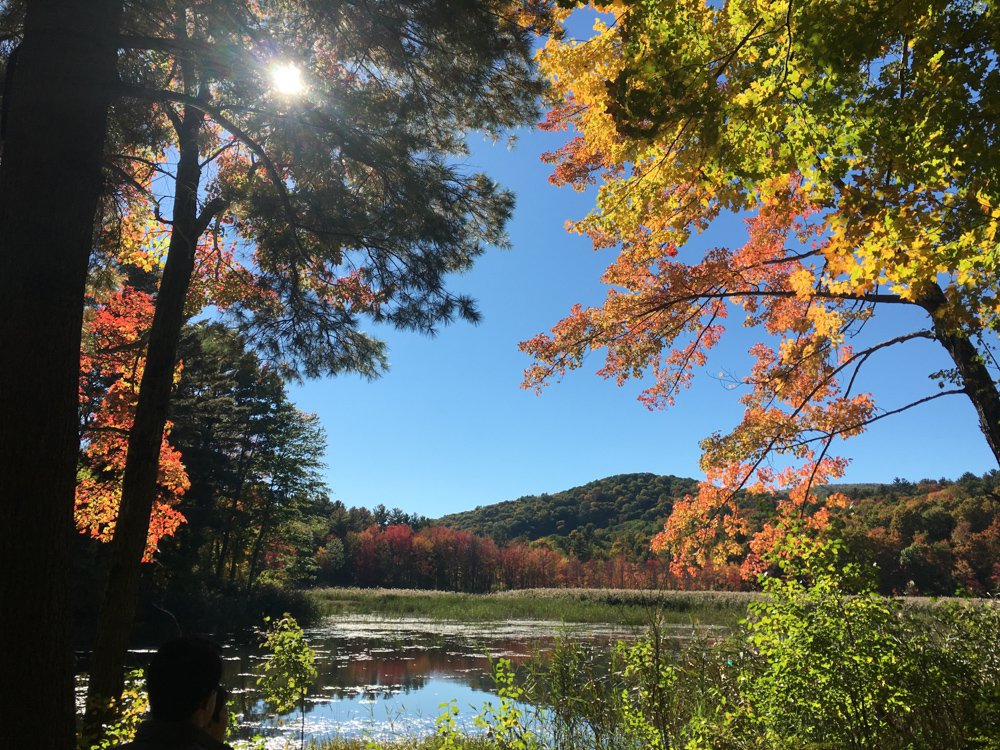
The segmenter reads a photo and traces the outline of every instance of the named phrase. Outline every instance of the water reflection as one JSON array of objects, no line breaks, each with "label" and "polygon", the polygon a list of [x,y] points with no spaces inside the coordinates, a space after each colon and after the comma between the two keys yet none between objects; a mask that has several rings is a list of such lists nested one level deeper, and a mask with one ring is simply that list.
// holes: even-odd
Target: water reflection
[{"label": "water reflection", "polygon": [[[441,704],[454,700],[460,709],[458,723],[465,731],[472,731],[472,718],[493,695],[488,661],[503,656],[517,663],[550,650],[558,635],[598,646],[635,635],[631,630],[605,625],[566,625],[545,621],[468,624],[416,619],[382,619],[365,616],[348,616],[327,620],[322,627],[306,630],[306,636],[317,653],[316,665],[319,676],[305,702],[305,734],[307,739],[365,736],[380,740],[434,733],[436,718],[442,713]],[[297,739],[299,732],[299,712],[282,717],[269,715],[255,688],[263,655],[227,645],[225,680],[233,689],[235,706],[241,718],[234,730],[236,740],[263,735],[269,747],[282,747],[287,739]]]}]

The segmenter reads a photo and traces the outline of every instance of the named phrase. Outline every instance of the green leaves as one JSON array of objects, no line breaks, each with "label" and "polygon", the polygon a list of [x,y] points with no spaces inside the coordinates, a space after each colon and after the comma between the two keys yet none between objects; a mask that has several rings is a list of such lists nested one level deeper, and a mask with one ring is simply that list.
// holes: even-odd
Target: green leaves
[{"label": "green leaves", "polygon": [[765,584],[766,598],[751,605],[744,636],[752,652],[739,677],[744,731],[762,738],[764,747],[825,746],[863,750],[872,748],[979,747],[966,744],[975,736],[996,738],[996,707],[983,715],[972,707],[987,704],[1000,686],[997,658],[1000,611],[994,606],[963,603],[921,611],[873,593],[847,596],[836,574],[820,574],[807,586],[795,580],[769,579]]},{"label": "green leaves", "polygon": [[265,701],[278,713],[287,713],[301,703],[317,676],[317,671],[314,664],[315,655],[305,638],[302,629],[290,615],[286,614],[272,624],[267,617],[264,622],[270,626],[263,634],[261,645],[270,653],[270,657],[264,664],[262,674],[257,681]]}]

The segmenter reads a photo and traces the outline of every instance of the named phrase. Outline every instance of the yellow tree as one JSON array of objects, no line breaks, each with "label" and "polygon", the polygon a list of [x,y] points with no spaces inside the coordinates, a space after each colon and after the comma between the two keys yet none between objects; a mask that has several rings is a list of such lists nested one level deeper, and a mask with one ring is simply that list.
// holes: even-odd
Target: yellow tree
[{"label": "yellow tree", "polygon": [[[775,520],[751,541],[747,573],[760,570],[758,555],[792,527],[824,527],[830,501],[820,502],[812,487],[842,475],[846,462],[828,453],[833,438],[854,436],[874,421],[932,399],[964,394],[975,405],[984,437],[1000,461],[1000,404],[993,351],[998,323],[997,277],[1000,204],[998,13],[995,3],[941,0],[914,5],[883,0],[669,0],[593,4],[598,16],[592,37],[581,42],[555,36],[539,55],[555,100],[543,127],[577,131],[563,147],[545,157],[556,166],[551,181],[580,189],[599,184],[596,209],[570,227],[617,254],[602,278],[609,288],[603,306],[576,308],[550,331],[521,344],[534,359],[524,384],[536,387],[579,366],[587,353],[602,349],[606,359],[601,374],[618,380],[652,376],[641,398],[652,408],[672,404],[733,320],[761,331],[743,398],[744,417],[734,430],[703,440],[705,480],[697,497],[678,503],[653,547],[670,552],[678,569],[747,551],[733,540],[748,532],[735,492],[787,490]],[[882,410],[857,385],[859,373],[890,349],[920,338],[937,341],[955,366],[935,375],[938,387],[911,403]],[[920,310],[922,325],[861,346],[855,336],[868,321],[892,305]],[[700,253],[690,239],[728,214],[746,218],[747,238]],[[782,454],[793,458],[787,471],[774,471],[768,458]],[[580,3],[560,2],[563,22]]]}]

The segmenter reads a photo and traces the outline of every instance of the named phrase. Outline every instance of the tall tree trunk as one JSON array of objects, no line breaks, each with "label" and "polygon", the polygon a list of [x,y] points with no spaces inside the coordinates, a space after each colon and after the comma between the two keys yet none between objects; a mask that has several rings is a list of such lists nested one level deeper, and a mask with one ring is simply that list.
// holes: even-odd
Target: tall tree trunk
[{"label": "tall tree trunk", "polygon": [[75,478],[79,447],[78,429],[80,340],[86,275],[102,183],[101,174],[108,105],[117,76],[115,39],[121,16],[121,0],[28,0],[22,43],[9,63],[3,103],[3,154],[0,166],[0,337],[4,356],[0,372],[0,692],[0,733],[3,746],[55,750],[74,747],[73,671],[70,583]]},{"label": "tall tree trunk", "polygon": [[216,548],[218,553],[214,566],[215,576],[218,581],[222,581],[226,568],[226,564],[231,534],[232,520],[235,516],[236,499],[233,499],[233,505],[234,509],[230,516],[230,522],[222,532],[221,539],[217,539],[218,544]]},{"label": "tall tree trunk", "polygon": [[135,616],[142,558],[146,543],[152,507],[156,496],[160,449],[176,364],[180,334],[184,321],[184,306],[194,266],[197,240],[204,228],[198,217],[198,190],[201,174],[198,150],[198,134],[204,119],[203,113],[189,106],[178,129],[179,151],[171,238],[150,332],[145,367],[140,385],[134,421],[129,437],[120,506],[112,542],[112,558],[93,657],[88,693],[88,726],[100,717],[101,707],[109,698],[120,695],[123,685],[123,671],[128,639]]},{"label": "tall tree trunk", "polygon": [[248,423],[247,427],[248,431],[241,442],[240,457],[238,465],[237,479],[232,498],[231,512],[223,534],[216,573],[216,578],[221,581],[225,572],[225,564],[229,548],[233,541],[234,536],[233,531],[236,527],[239,513],[239,505],[243,497],[251,458],[254,452],[252,445],[248,446],[250,425]]},{"label": "tall tree trunk", "polygon": [[274,488],[268,488],[268,499],[262,513],[259,530],[253,544],[248,566],[247,579],[245,589],[248,594],[252,590],[260,573],[261,558],[264,546],[270,534],[274,503]]},{"label": "tall tree trunk", "polygon": [[931,315],[935,337],[946,349],[955,364],[964,387],[977,412],[981,429],[999,465],[1000,463],[1000,393],[995,382],[985,364],[981,354],[973,343],[968,332],[949,323],[944,314],[947,300],[939,286],[934,285],[923,295],[919,303]]}]

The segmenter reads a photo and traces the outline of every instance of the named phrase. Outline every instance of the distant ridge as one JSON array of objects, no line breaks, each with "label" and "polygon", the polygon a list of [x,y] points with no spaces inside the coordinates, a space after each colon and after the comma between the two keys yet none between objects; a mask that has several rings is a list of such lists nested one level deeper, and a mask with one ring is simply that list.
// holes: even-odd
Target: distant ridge
[{"label": "distant ridge", "polygon": [[501,543],[517,539],[532,541],[546,537],[567,537],[575,532],[597,542],[638,535],[646,540],[661,527],[672,508],[674,500],[697,490],[698,481],[694,479],[645,473],[634,473],[611,476],[553,494],[530,495],[444,516],[437,520],[438,524],[488,536]]},{"label": "distant ridge", "polygon": [[[1000,471],[995,470],[979,476],[967,472],[957,479],[924,479],[914,482],[898,478],[889,483],[840,483],[817,488],[821,494],[838,491],[851,500],[838,516],[838,532],[843,540],[848,558],[874,574],[881,593],[920,593],[928,595],[950,595],[958,591],[979,595],[1000,593]],[[615,475],[554,494],[531,495],[438,518],[437,524],[489,536],[502,545],[512,542],[536,542],[581,562],[620,559],[641,562],[648,560],[650,540],[671,512],[675,499],[697,492],[698,480],[645,473]],[[741,496],[752,534],[773,516],[774,498],[758,495]]]},{"label": "distant ridge", "polygon": [[[582,535],[591,543],[606,549],[617,539],[631,540],[636,545],[647,545],[650,538],[659,531],[672,509],[674,500],[697,493],[699,479],[647,473],[613,475],[556,493],[525,496],[443,516],[430,522],[440,525],[487,536],[502,544],[515,540],[528,541],[547,539],[554,541]],[[897,479],[892,483],[847,483],[824,485],[816,488],[821,496],[837,491],[856,499],[919,494],[925,486],[934,481],[925,479],[917,483]],[[951,480],[943,479],[938,483],[951,484]],[[967,481],[974,476],[968,473],[963,479]]]}]

